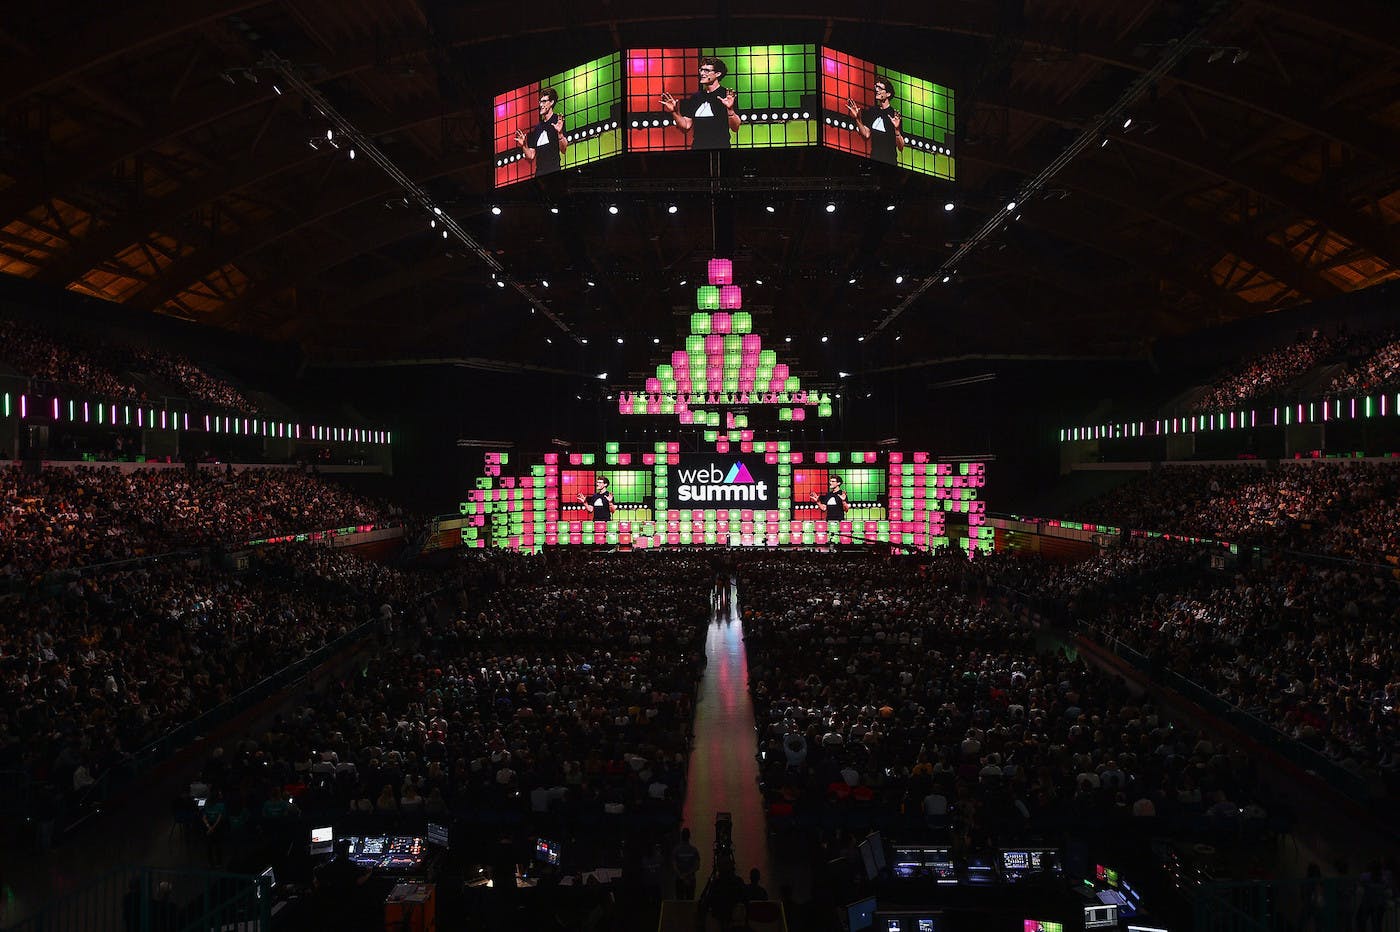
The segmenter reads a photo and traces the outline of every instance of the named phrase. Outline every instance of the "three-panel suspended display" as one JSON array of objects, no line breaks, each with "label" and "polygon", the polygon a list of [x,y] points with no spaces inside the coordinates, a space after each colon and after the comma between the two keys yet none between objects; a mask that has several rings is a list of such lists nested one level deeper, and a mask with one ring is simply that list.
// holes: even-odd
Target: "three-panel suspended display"
[{"label": "three-panel suspended display", "polygon": [[746,46],[641,48],[611,54],[498,95],[494,102],[494,183],[497,188],[630,152],[779,148],[819,145],[946,180],[955,180],[953,89],[929,80],[884,67],[845,52],[809,43]]}]

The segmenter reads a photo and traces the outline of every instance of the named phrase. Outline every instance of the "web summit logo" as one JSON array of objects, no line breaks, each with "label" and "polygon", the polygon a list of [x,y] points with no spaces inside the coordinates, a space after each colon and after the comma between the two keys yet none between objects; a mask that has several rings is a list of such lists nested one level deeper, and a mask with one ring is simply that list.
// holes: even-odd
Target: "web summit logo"
[{"label": "web summit logo", "polygon": [[756,481],[742,461],[736,461],[727,473],[719,465],[712,463],[707,467],[678,471],[677,501],[684,502],[768,502],[768,482]]}]

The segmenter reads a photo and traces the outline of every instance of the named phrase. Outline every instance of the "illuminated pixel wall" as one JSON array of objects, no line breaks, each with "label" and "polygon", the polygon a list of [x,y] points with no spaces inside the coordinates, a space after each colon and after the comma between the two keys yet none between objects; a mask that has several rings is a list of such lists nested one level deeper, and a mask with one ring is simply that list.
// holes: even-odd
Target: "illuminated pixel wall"
[{"label": "illuminated pixel wall", "polygon": [[[945,547],[985,552],[992,550],[994,530],[985,519],[985,464],[978,462],[934,463],[925,452],[793,451],[787,441],[753,441],[737,458],[751,455],[776,468],[778,480],[774,508],[683,508],[671,498],[681,454],[679,442],[657,442],[650,453],[621,453],[619,443],[608,443],[603,452],[546,453],[519,474],[511,474],[509,453],[486,453],[485,473],[460,505],[463,546],[538,551],[541,547],[622,545],[638,548],[701,545],[743,547],[814,546],[858,543],[931,549]],[[652,515],[638,519],[620,508],[614,519],[603,523],[567,517],[561,506],[565,477],[573,474],[569,487],[583,489],[582,478],[599,473],[610,476],[649,475],[652,481]],[[794,500],[798,490],[818,485],[823,492],[828,474],[842,475],[853,508],[844,521],[819,520],[814,509]]]},{"label": "illuminated pixel wall", "polygon": [[836,149],[867,157],[871,156],[871,143],[861,136],[847,106],[848,99],[853,99],[863,108],[874,104],[873,85],[877,75],[885,77],[895,87],[890,107],[901,115],[900,130],[907,143],[896,155],[899,167],[949,180],[955,179],[954,136],[954,96],[951,88],[890,69],[881,68],[868,61],[824,46],[821,50],[822,92],[822,144]]},{"label": "illuminated pixel wall", "polygon": [[757,148],[817,145],[817,50],[814,44],[632,49],[627,52],[627,144],[629,151],[685,150],[691,148],[691,139],[676,126],[673,115],[662,108],[659,100],[663,91],[683,100],[698,90],[698,60],[705,55],[719,57],[729,69],[721,84],[736,91],[735,110],[742,121],[738,132],[729,135],[731,148]]},{"label": "illuminated pixel wall", "polygon": [[534,177],[535,164],[523,156],[515,141],[516,130],[528,131],[539,123],[538,98],[541,89],[552,88],[560,95],[554,111],[563,116],[568,146],[561,159],[560,169],[565,170],[620,154],[622,150],[622,66],[620,53],[614,53],[498,95],[495,99],[493,112],[494,136],[494,185],[499,187]]}]

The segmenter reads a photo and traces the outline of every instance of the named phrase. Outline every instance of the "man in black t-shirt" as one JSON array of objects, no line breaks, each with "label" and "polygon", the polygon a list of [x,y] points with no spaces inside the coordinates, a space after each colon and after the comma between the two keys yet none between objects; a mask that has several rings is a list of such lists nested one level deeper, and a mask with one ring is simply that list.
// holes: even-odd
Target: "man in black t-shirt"
[{"label": "man in black t-shirt", "polygon": [[558,171],[561,164],[561,158],[569,146],[564,131],[564,121],[562,115],[556,114],[553,109],[558,99],[557,93],[552,87],[539,91],[539,121],[529,131],[517,130],[515,140],[526,159],[534,162],[536,177]]},{"label": "man in black t-shirt", "polygon": [[660,95],[660,104],[665,111],[674,115],[677,127],[690,136],[691,148],[699,150],[730,148],[730,134],[739,131],[741,120],[735,109],[736,95],[732,88],[725,88],[721,83],[728,71],[722,59],[711,56],[700,58],[699,69],[700,90],[684,100],[679,100],[666,91]]},{"label": "man in black t-shirt", "polygon": [[885,77],[877,77],[873,84],[875,105],[862,109],[854,99],[848,97],[847,108],[851,116],[855,118],[860,135],[870,142],[869,158],[889,164],[897,164],[899,151],[903,149],[905,141],[901,128],[902,117],[891,105],[893,85]]},{"label": "man in black t-shirt", "polygon": [[829,487],[826,493],[812,492],[812,500],[825,507],[825,520],[830,521],[844,521],[848,506],[845,492],[842,487],[842,481],[838,476],[832,475],[829,479]]},{"label": "man in black t-shirt", "polygon": [[592,495],[579,494],[579,500],[592,509],[592,521],[609,521],[616,507],[612,494],[609,490],[609,480],[604,477],[600,476],[596,478],[595,491]]}]

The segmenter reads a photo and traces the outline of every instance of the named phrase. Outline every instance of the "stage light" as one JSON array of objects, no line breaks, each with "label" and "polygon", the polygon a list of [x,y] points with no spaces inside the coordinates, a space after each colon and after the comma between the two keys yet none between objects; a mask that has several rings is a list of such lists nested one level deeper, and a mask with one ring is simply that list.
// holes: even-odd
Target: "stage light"
[{"label": "stage light", "polygon": [[1021,215],[1022,214],[1018,213],[1013,218],[1015,221],[1019,221],[1021,219]]},{"label": "stage light", "polygon": [[1006,206],[1006,210],[1009,211],[1014,210],[1016,206],[1016,202],[1013,200],[1008,202]]},{"label": "stage light", "polygon": [[356,152],[354,148],[350,148],[348,151],[348,155],[351,160],[354,160],[356,156]]},{"label": "stage light", "polygon": [[441,215],[442,211],[440,207],[436,207],[432,208],[435,215]]},{"label": "stage light", "polygon": [[550,207],[550,213],[556,215],[560,212],[558,207]]},{"label": "stage light", "polygon": [[430,228],[435,228],[436,226],[436,220],[434,219],[430,219]]},{"label": "stage light", "polygon": [[546,288],[550,288],[549,283],[547,280],[541,279],[541,283],[542,287]]},{"label": "stage light", "polygon": [[902,340],[902,334],[898,334],[895,338],[895,342],[898,342]]},{"label": "stage light", "polygon": [[[496,284],[497,284],[499,288],[506,288],[505,282],[501,280],[497,280]],[[444,231],[444,235],[447,233]]]},{"label": "stage light", "polygon": [[589,343],[589,340],[586,338],[580,338],[580,342],[585,345]]},{"label": "stage light", "polygon": [[621,346],[624,342],[624,338],[622,337],[618,337],[617,339],[616,337],[616,342]]},{"label": "stage light", "polygon": [[547,337],[546,338],[546,343],[552,345],[552,339]]},{"label": "stage light", "polygon": [[785,342],[787,343],[791,343],[792,342],[792,338],[790,335],[785,338]]},{"label": "stage light", "polygon": [[836,210],[836,205],[833,203],[828,203],[825,208],[827,213],[834,213]]},{"label": "stage light", "polygon": [[608,212],[613,215],[619,214],[619,208],[615,205],[610,205],[608,208]]},{"label": "stage light", "polygon": [[668,214],[676,214],[678,210],[676,205],[673,204],[668,207]]},{"label": "stage light", "polygon": [[945,275],[942,279],[942,283],[948,283],[950,280],[950,276]]},{"label": "stage light", "polygon": [[318,150],[319,148],[316,142],[313,138],[308,141],[308,146],[314,150]]},{"label": "stage light", "polygon": [[685,286],[687,284],[687,280],[685,279],[681,279],[679,283],[681,286]]},{"label": "stage light", "polygon": [[950,212],[954,210],[955,206],[954,202],[946,202],[943,209],[947,212]]},{"label": "stage light", "polygon": [[495,216],[501,216],[502,210],[499,206],[493,205],[491,208],[491,213]]},{"label": "stage light", "polygon": [[597,378],[599,380],[606,380],[609,374],[605,371],[598,373]]},{"label": "stage light", "polygon": [[762,279],[756,279],[755,282],[756,285],[762,285],[763,283]]},{"label": "stage light", "polygon": [[775,213],[775,207],[772,205],[766,205],[765,209],[769,214]]},{"label": "stage light", "polygon": [[853,278],[848,279],[848,284],[855,285],[857,280],[855,277],[851,277]]},{"label": "stage light", "polygon": [[829,335],[824,335],[820,338],[822,343],[827,343],[829,339]]},{"label": "stage light", "polygon": [[655,336],[652,340],[653,344],[659,344],[660,342],[660,338]]},{"label": "stage light", "polygon": [[1105,137],[1100,140],[1099,147],[1102,148],[1107,147],[1109,140]]},{"label": "stage light", "polygon": [[886,207],[886,211],[889,212],[893,211],[897,208],[895,204],[888,204]]},{"label": "stage light", "polygon": [[838,378],[845,379],[849,377],[851,373],[843,371],[838,371]]},{"label": "stage light", "polygon": [[278,96],[281,96],[283,92],[281,91],[279,86],[275,84],[272,84],[273,89]]},{"label": "stage light", "polygon": [[449,238],[448,237],[448,230],[444,229],[442,232],[442,237],[445,239]]},{"label": "stage light", "polygon": [[904,279],[903,275],[897,275],[894,282],[898,285],[903,283]]},{"label": "stage light", "polygon": [[866,336],[862,335],[857,337],[857,342],[863,342],[865,341],[865,337]]},{"label": "stage light", "polygon": [[333,139],[333,130],[328,129],[326,132],[326,138],[328,141]]},{"label": "stage light", "polygon": [[592,280],[587,280],[586,283],[589,287],[595,287],[596,283]]},{"label": "stage light", "polygon": [[1133,121],[1131,117],[1127,117],[1124,121],[1122,125],[1123,129],[1129,129],[1131,126]]}]

